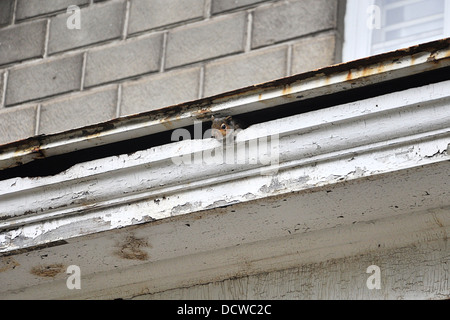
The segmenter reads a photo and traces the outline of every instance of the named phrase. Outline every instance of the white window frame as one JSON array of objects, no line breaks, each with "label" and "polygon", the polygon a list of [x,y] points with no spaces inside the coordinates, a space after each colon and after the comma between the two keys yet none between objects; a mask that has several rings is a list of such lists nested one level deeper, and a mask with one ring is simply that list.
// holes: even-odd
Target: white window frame
[{"label": "white window frame", "polygon": [[[347,0],[347,3],[345,19],[345,29],[343,51],[343,62],[354,60],[370,56],[372,39],[372,30],[368,28],[367,24],[370,17],[371,11],[367,9],[375,4],[375,0]],[[442,38],[450,37],[450,0],[445,0],[444,27]]]}]

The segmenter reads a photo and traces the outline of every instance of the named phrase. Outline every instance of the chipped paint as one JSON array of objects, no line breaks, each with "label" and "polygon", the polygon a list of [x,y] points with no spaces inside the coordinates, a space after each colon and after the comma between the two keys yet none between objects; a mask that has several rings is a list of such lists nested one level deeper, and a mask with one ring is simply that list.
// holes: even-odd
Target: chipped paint
[{"label": "chipped paint", "polygon": [[445,81],[337,106],[309,113],[295,115],[252,126],[236,135],[236,143],[246,143],[254,149],[258,146],[249,144],[249,140],[266,138],[271,134],[279,137],[279,161],[275,171],[268,164],[247,162],[233,164],[209,165],[205,163],[173,163],[173,157],[185,154],[193,158],[193,154],[210,154],[217,146],[217,140],[211,139],[182,141],[135,152],[78,164],[58,175],[35,178],[16,178],[0,182],[0,237],[0,252],[4,253],[109,230],[155,222],[173,217],[296,192],[307,192],[340,183],[367,178],[375,175],[448,160],[450,102],[449,81]]}]

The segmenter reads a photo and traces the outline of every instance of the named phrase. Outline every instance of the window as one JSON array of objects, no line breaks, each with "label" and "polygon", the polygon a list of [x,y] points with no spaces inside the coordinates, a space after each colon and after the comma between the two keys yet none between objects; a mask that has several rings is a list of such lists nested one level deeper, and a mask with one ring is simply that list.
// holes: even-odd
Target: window
[{"label": "window", "polygon": [[347,0],[347,8],[345,20],[345,39],[343,53],[343,60],[347,61],[369,56],[443,38],[450,37],[450,0]]}]

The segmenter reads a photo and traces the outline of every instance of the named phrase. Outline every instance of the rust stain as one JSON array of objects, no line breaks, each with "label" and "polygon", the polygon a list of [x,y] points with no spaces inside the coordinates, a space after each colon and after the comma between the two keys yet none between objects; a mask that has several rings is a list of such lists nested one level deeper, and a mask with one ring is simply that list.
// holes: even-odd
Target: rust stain
[{"label": "rust stain", "polygon": [[431,54],[427,59],[427,62],[435,62],[437,61],[436,58],[435,54]]},{"label": "rust stain", "polygon": [[348,70],[346,77],[346,81],[350,81],[354,80],[358,78],[366,77],[385,72],[386,70],[386,66],[382,64],[377,64],[379,65],[366,67],[358,70]]},{"label": "rust stain", "polygon": [[89,139],[94,139],[100,137],[102,134],[102,132],[98,132],[91,134],[87,136],[85,137]]},{"label": "rust stain", "polygon": [[119,245],[120,248],[114,253],[122,259],[133,260],[139,260],[144,261],[149,259],[149,254],[142,249],[151,248],[151,245],[144,239],[135,237],[134,235],[129,235],[122,244]]},{"label": "rust stain", "polygon": [[349,69],[346,77],[346,81],[349,81],[353,79],[353,76],[351,68],[350,71]]},{"label": "rust stain", "polygon": [[261,101],[262,99],[262,94],[261,92],[258,96],[258,101]]},{"label": "rust stain", "polygon": [[203,108],[199,110],[193,111],[192,114],[196,116],[199,119],[209,119],[212,113],[210,108],[209,107],[207,108]]},{"label": "rust stain", "polygon": [[374,70],[370,67],[364,67],[362,70],[362,76],[364,77],[368,77],[366,76],[372,75],[373,71]]},{"label": "rust stain", "polygon": [[169,129],[169,130],[173,129],[173,124],[170,120],[166,119],[163,119],[159,122],[161,123],[167,128],[165,129]]},{"label": "rust stain", "polygon": [[174,120],[178,120],[177,121],[181,119],[181,117],[179,113],[175,113],[177,114],[169,114],[164,117],[163,118],[158,120],[159,122],[165,126],[168,130],[172,130],[176,128],[175,127],[173,123]]},{"label": "rust stain", "polygon": [[41,146],[36,146],[32,148],[31,151],[33,153],[40,153],[41,152],[40,147]]},{"label": "rust stain", "polygon": [[16,149],[16,151],[14,153],[16,156],[21,157],[21,155],[26,154],[32,154],[37,158],[45,158],[45,155],[42,149],[41,150],[41,145],[39,141],[38,140],[38,144],[36,144],[26,147],[23,149]]},{"label": "rust stain", "polygon": [[62,264],[51,264],[47,265],[42,265],[33,267],[30,271],[30,273],[40,277],[45,277],[52,278],[61,273],[65,273],[65,266]]},{"label": "rust stain", "polygon": [[92,127],[92,126],[87,128],[81,129],[81,135],[82,137],[86,137],[88,139],[94,139],[103,136],[106,131],[115,129],[116,127],[117,126],[113,123],[101,123],[103,124],[100,124],[96,127]]},{"label": "rust stain", "polygon": [[446,50],[446,52],[444,56],[446,58],[450,57],[450,50]]},{"label": "rust stain", "polygon": [[[431,53],[427,59],[427,62],[432,62],[437,63],[441,60],[450,57],[450,50],[445,50],[443,53],[442,50],[434,50],[429,52]],[[443,59],[438,59],[436,58],[440,55],[444,56],[441,58]]]},{"label": "rust stain", "polygon": [[285,85],[284,87],[283,85],[282,94],[284,95],[288,95],[292,93],[292,89],[291,86],[287,85]]},{"label": "rust stain", "polygon": [[207,114],[211,112],[209,108],[207,109],[201,109],[195,112],[194,113],[198,115],[202,115]]},{"label": "rust stain", "polygon": [[381,64],[379,65],[378,65],[377,69],[377,73],[381,73],[385,71],[385,66]]}]

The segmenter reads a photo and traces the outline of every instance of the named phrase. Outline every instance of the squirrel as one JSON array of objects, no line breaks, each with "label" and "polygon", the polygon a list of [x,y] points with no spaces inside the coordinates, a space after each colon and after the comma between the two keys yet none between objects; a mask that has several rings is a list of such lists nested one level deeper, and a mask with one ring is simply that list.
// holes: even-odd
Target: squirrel
[{"label": "squirrel", "polygon": [[225,138],[229,140],[230,137],[235,137],[240,130],[245,129],[245,125],[237,119],[232,118],[232,116],[222,117],[217,117],[211,116],[212,126],[211,125],[212,132],[212,137],[217,138],[215,139],[221,140]]}]

